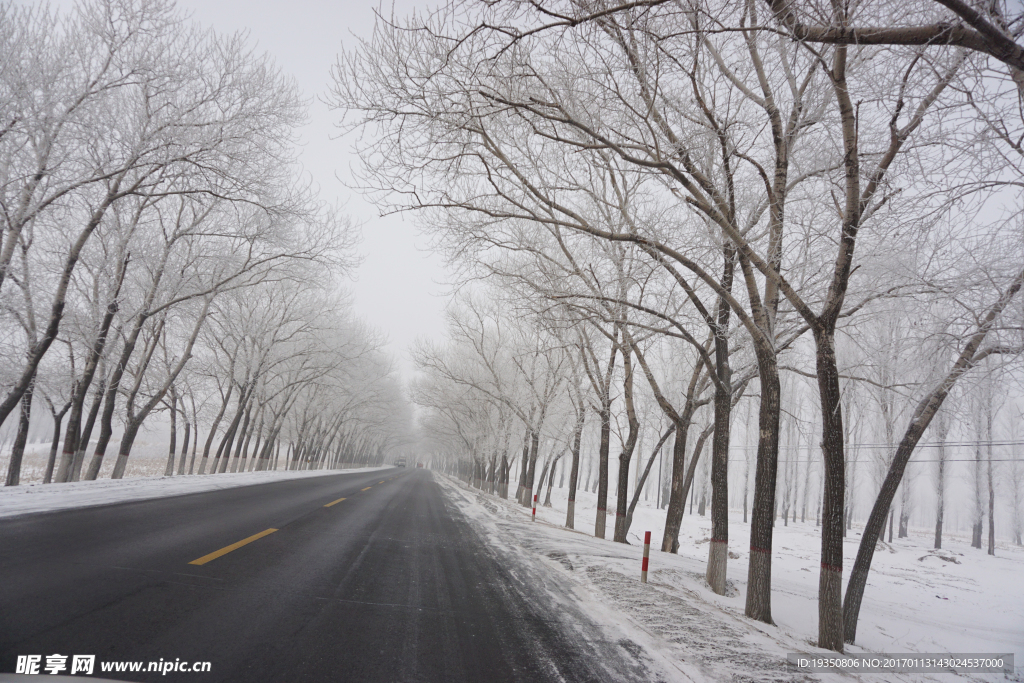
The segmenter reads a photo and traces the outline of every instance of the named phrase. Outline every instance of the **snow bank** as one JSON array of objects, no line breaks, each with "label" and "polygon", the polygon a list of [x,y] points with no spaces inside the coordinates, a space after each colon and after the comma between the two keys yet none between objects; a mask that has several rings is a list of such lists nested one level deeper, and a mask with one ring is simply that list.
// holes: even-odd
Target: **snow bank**
[{"label": "snow bank", "polygon": [[[576,531],[564,529],[566,490],[554,490],[551,508],[538,507],[538,522],[530,522],[529,510],[448,479],[445,485],[451,496],[494,543],[516,548],[520,553],[543,559],[548,568],[574,578],[587,598],[586,611],[600,622],[636,630],[635,640],[673,664],[688,680],[851,680],[847,675],[789,673],[784,662],[788,652],[826,653],[814,646],[817,632],[817,591],[820,539],[814,520],[776,525],[774,538],[772,612],[777,626],[765,625],[743,617],[749,525],[742,522],[742,512],[732,511],[730,522],[729,594],[723,597],[712,592],[704,579],[710,532],[710,518],[686,514],[681,528],[679,556],[659,552],[666,514],[649,503],[638,504],[627,545],[592,537],[597,496],[580,491],[576,505]],[[861,612],[857,643],[846,652],[910,653],[1014,652],[1017,680],[1024,680],[1024,550],[1000,545],[994,558],[970,547],[967,539],[947,537],[943,551],[931,551],[930,536],[912,533],[910,537],[883,546],[876,553]],[[869,674],[872,681],[949,681],[949,674]],[[639,583],[643,531],[653,531],[649,584]],[[860,538],[855,531],[844,547],[847,578]],[[1008,680],[1001,674],[962,676],[968,680]],[[613,530],[614,517],[609,515],[608,534]]]},{"label": "snow bank", "polygon": [[379,467],[343,470],[279,471],[164,477],[136,477],[117,480],[101,479],[61,484],[32,484],[0,488],[0,518],[24,514],[178,495],[292,479],[373,471],[387,468]]}]

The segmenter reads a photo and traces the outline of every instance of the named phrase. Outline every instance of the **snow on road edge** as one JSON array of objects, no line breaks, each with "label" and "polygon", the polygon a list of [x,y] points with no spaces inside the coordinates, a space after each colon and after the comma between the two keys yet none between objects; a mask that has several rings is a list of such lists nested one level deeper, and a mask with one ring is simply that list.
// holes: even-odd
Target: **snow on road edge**
[{"label": "snow on road edge", "polygon": [[105,479],[58,484],[33,484],[0,488],[0,518],[36,513],[172,496],[294,479],[342,474],[370,472],[390,467],[368,467],[362,468],[335,470],[274,471],[198,475],[167,477],[136,477],[117,480]]},{"label": "snow on road edge", "polygon": [[[515,563],[509,568],[513,574],[541,578],[540,584],[530,584],[544,591],[551,602],[542,607],[550,612],[558,613],[564,626],[576,630],[576,636],[583,640],[602,643],[602,652],[610,659],[603,664],[615,669],[615,662],[609,661],[618,656],[631,660],[632,668],[638,667],[643,673],[636,680],[664,683],[698,683],[708,679],[662,655],[661,651],[650,643],[650,634],[623,620],[618,612],[594,598],[592,592],[570,575],[552,571],[553,558],[524,551],[519,533],[509,533],[506,511],[498,508],[504,502],[490,496],[486,497],[459,481],[435,471],[434,476],[452,506],[456,507],[476,529],[482,538],[508,562]],[[586,617],[602,632],[598,635],[587,631],[587,625],[573,621],[573,613]]]},{"label": "snow on road edge", "polygon": [[[700,681],[735,680],[765,682],[829,681],[854,681],[858,677],[841,674],[807,674],[789,671],[785,663],[786,652],[832,654],[784,628],[759,624],[720,606],[720,601],[729,597],[713,595],[703,578],[674,565],[675,556],[658,556],[659,567],[647,585],[638,582],[642,547],[614,543],[543,521],[530,521],[530,511],[512,502],[475,490],[458,480],[437,476],[453,502],[473,521],[489,542],[548,572],[555,572],[573,582],[578,604],[594,621],[611,630],[630,633],[630,639],[642,645],[649,657],[678,674],[679,680]],[[871,674],[874,680],[913,682],[963,680],[1007,680],[1003,675],[919,674],[888,674]],[[1020,680],[1011,674],[1009,680]]]}]

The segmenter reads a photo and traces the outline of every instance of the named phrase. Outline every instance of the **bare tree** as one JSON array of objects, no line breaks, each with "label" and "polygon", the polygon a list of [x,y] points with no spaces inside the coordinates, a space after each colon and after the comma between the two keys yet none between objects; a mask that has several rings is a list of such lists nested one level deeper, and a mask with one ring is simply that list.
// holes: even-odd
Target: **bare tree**
[{"label": "bare tree", "polygon": [[936,415],[935,429],[937,462],[936,471],[936,512],[934,542],[934,549],[941,549],[945,508],[947,482],[946,481],[947,476],[946,471],[948,457],[946,447],[946,442],[949,431],[949,419],[947,411],[939,410]]}]

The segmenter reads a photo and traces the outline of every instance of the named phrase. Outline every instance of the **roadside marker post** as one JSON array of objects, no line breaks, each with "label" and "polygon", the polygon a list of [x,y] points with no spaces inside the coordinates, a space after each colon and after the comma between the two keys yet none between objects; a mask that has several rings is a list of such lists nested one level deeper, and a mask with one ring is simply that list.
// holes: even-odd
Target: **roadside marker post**
[{"label": "roadside marker post", "polygon": [[649,556],[651,535],[650,531],[645,532],[642,564],[641,579],[641,583],[647,583],[648,576]]},{"label": "roadside marker post", "polygon": [[532,519],[534,522],[536,519],[536,510],[537,498],[537,494],[534,494],[533,498]]}]

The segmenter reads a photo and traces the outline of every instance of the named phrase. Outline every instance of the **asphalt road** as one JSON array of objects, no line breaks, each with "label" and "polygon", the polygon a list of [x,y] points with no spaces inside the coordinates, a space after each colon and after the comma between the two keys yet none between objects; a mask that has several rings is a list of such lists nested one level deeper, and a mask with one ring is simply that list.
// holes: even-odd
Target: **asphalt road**
[{"label": "asphalt road", "polygon": [[[446,498],[428,470],[411,469],[334,475],[0,520],[0,672],[14,672],[17,655],[62,655],[96,655],[93,676],[130,681],[348,682],[461,681],[597,681],[642,679],[642,668],[622,658],[623,644],[602,642],[584,616],[556,608],[550,596],[504,563]],[[144,667],[159,661],[180,663],[209,662],[209,672],[150,672]],[[102,662],[144,662],[139,672],[100,671]]]}]

